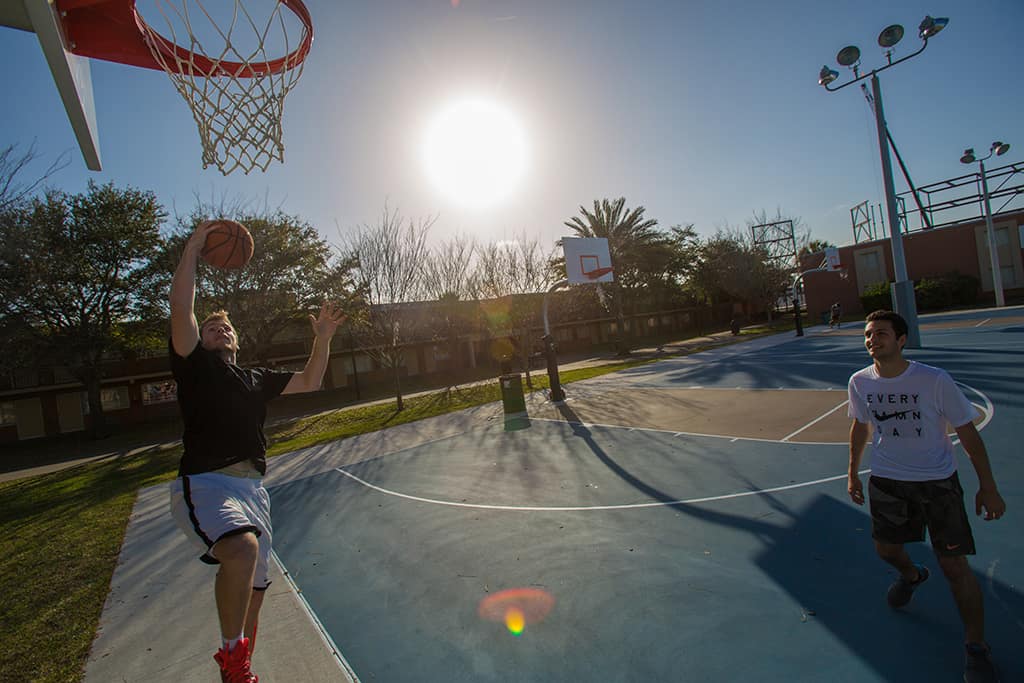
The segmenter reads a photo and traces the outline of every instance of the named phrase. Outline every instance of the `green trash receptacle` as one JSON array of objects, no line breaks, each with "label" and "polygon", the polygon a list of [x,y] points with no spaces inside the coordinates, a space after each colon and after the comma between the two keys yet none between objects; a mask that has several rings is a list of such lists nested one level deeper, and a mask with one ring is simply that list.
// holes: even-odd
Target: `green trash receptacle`
[{"label": "green trash receptacle", "polygon": [[526,413],[525,399],[522,385],[521,376],[519,373],[504,374],[499,377],[501,392],[505,415],[509,416],[522,415]]}]

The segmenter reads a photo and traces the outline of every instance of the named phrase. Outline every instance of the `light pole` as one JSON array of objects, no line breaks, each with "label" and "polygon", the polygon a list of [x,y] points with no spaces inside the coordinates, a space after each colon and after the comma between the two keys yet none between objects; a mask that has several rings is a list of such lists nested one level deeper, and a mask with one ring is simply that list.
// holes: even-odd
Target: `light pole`
[{"label": "light pole", "polygon": [[973,148],[966,149],[960,161],[966,164],[970,164],[977,160],[979,165],[982,187],[983,203],[985,215],[987,238],[995,297],[997,307],[1005,307],[1005,302],[1000,267],[992,220],[990,202],[984,161],[995,155],[1000,156],[1010,149],[1010,145],[999,141],[992,142],[989,155],[979,159],[975,157]]},{"label": "light pole", "polygon": [[903,38],[904,30],[902,26],[894,24],[884,29],[878,36],[878,43],[885,51],[887,64],[864,75],[859,74],[860,50],[855,46],[844,47],[837,55],[837,62],[853,71],[854,79],[835,87],[829,85],[839,78],[839,73],[824,65],[820,70],[818,83],[828,91],[833,92],[870,77],[873,91],[875,115],[890,233],[890,240],[896,281],[892,285],[891,291],[895,309],[908,322],[907,348],[921,348],[920,335],[912,280],[908,280],[898,213],[879,79],[877,73],[920,54],[927,46],[929,39],[939,33],[948,24],[948,19],[926,16],[919,26],[919,37],[923,44],[917,51],[894,61],[892,57],[894,46]]}]

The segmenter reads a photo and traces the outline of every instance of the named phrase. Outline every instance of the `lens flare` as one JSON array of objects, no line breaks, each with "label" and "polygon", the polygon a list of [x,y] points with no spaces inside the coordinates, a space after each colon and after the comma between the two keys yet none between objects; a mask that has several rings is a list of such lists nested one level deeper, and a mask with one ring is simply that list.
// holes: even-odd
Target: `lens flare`
[{"label": "lens flare", "polygon": [[504,624],[511,634],[518,637],[522,634],[526,626],[538,623],[546,617],[554,605],[554,597],[545,591],[534,588],[516,588],[502,591],[484,598],[479,604],[478,613],[481,618]]},{"label": "lens flare", "polygon": [[513,607],[508,609],[505,618],[505,623],[507,628],[513,635],[518,637],[522,634],[525,624],[525,617],[521,610],[515,607]]}]

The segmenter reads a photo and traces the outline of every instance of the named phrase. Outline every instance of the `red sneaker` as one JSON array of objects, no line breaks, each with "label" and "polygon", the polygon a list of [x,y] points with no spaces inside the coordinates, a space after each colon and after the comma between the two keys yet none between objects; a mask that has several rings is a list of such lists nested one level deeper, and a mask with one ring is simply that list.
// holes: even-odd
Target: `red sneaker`
[{"label": "red sneaker", "polygon": [[250,671],[250,660],[249,639],[243,637],[229,653],[226,646],[217,652],[214,657],[220,667],[222,683],[258,683],[258,677]]}]

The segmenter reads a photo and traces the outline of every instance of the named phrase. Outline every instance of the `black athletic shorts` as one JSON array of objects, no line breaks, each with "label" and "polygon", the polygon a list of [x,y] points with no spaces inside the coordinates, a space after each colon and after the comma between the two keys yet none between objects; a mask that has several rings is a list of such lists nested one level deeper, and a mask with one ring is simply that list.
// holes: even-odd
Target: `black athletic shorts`
[{"label": "black athletic shorts", "polygon": [[963,499],[963,491],[956,472],[947,479],[917,482],[896,480],[873,476],[869,478],[869,496],[872,521],[872,538],[883,543],[898,544],[924,541],[926,528],[935,552],[940,555],[955,556],[975,554],[975,545]]}]

